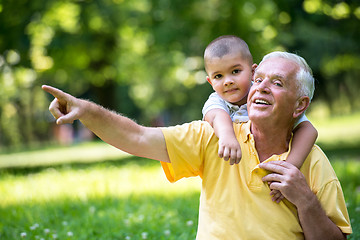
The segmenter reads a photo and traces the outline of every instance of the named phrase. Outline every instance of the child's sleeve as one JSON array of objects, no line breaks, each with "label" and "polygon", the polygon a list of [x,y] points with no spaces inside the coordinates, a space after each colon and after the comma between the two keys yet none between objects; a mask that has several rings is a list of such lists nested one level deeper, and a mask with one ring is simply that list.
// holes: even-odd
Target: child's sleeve
[{"label": "child's sleeve", "polygon": [[227,106],[225,101],[215,92],[211,94],[208,99],[205,103],[202,110],[203,118],[203,120],[205,116],[210,110],[215,109],[221,109],[228,113],[230,116],[229,110]]},{"label": "child's sleeve", "polygon": [[294,125],[293,129],[295,129],[301,122],[310,121],[306,116],[304,112],[303,114],[300,115],[297,119]]}]

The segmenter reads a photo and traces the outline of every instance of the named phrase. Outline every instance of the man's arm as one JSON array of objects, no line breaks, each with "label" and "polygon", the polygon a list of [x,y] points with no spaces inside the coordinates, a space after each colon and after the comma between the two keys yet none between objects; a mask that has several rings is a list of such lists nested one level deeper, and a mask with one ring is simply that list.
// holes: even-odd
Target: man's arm
[{"label": "man's arm", "polygon": [[218,153],[220,158],[224,158],[226,161],[230,159],[230,163],[231,165],[239,163],[242,155],[240,145],[235,135],[233,127],[233,123],[228,113],[221,109],[213,109],[206,113],[204,118],[214,129],[215,134],[219,139],[219,146]]},{"label": "man's arm", "polygon": [[136,156],[148,158],[166,162],[170,162],[166,147],[165,140],[161,130],[157,128],[144,127],[127,118],[88,101],[76,98],[58,89],[45,85],[41,88],[55,97],[55,98],[50,105],[49,109],[53,116],[57,119],[56,123],[59,124],[73,123],[74,120],[79,120],[89,129],[104,141],[124,151]]},{"label": "man's arm", "polygon": [[300,170],[291,164],[284,161],[274,161],[266,163],[262,163],[258,166],[272,172],[261,179],[266,182],[270,182],[270,189],[274,189],[278,190],[291,202],[297,207],[299,219],[304,233],[305,239],[309,240],[324,239],[346,239],[346,235],[332,222],[326,214],[316,196],[309,187],[304,176],[300,171]]}]

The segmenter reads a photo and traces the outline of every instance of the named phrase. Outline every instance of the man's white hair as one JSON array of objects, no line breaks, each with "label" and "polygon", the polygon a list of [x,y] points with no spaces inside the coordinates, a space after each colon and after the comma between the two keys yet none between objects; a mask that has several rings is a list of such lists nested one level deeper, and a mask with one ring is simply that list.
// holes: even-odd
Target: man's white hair
[{"label": "man's white hair", "polygon": [[298,90],[299,97],[302,96],[307,96],[312,100],[315,88],[315,83],[312,71],[308,64],[307,63],[304,58],[301,57],[296,54],[285,52],[275,51],[265,55],[259,65],[260,66],[262,62],[268,59],[273,58],[283,58],[291,60],[296,63],[299,67],[299,69],[296,75]]}]

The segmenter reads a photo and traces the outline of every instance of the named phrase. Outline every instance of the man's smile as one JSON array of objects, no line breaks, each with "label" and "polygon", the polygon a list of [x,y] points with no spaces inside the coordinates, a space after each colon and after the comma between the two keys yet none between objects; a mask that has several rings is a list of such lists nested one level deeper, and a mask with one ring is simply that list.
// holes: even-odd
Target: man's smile
[{"label": "man's smile", "polygon": [[267,100],[261,99],[255,99],[254,103],[256,104],[267,105],[271,105]]}]

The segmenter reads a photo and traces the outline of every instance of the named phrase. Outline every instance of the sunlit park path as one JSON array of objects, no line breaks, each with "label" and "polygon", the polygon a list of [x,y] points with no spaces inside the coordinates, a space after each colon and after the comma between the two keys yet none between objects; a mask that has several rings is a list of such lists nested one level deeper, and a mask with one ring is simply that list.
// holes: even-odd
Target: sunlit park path
[{"label": "sunlit park path", "polygon": [[[49,148],[49,149],[0,155],[0,239],[64,239],[194,239],[196,231],[200,183],[199,178],[185,179],[173,184],[167,182],[158,162],[131,156],[101,142],[91,142],[68,147]],[[350,239],[360,239],[360,161],[360,114],[326,119],[314,119],[313,122],[319,131],[319,143],[327,154],[342,184],[354,232]]]}]

